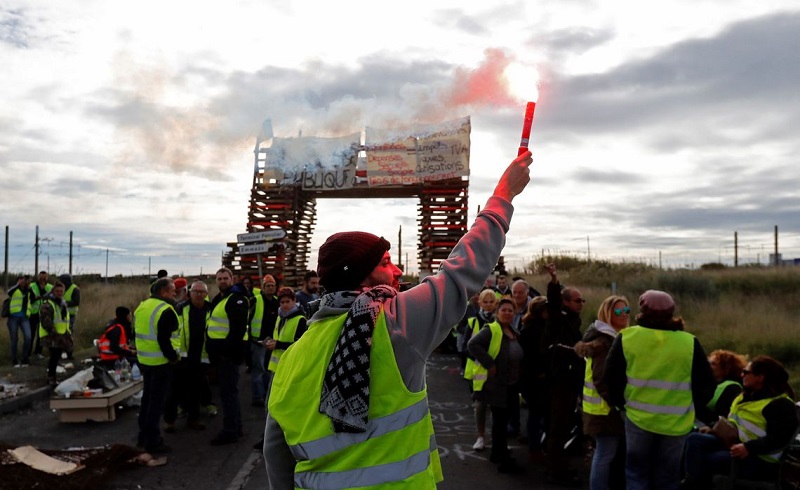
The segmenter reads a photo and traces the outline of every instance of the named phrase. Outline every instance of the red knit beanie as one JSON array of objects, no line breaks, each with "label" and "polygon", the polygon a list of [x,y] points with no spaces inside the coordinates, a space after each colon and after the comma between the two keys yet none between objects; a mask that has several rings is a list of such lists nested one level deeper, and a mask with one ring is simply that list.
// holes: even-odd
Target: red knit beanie
[{"label": "red knit beanie", "polygon": [[319,249],[317,273],[320,277],[320,284],[325,287],[327,292],[354,290],[358,289],[360,284],[381,261],[386,251],[390,250],[390,243],[383,238],[366,232],[342,232],[331,235]]},{"label": "red knit beanie", "polygon": [[639,303],[640,313],[646,316],[661,317],[671,318],[675,309],[675,303],[672,297],[667,292],[656,290],[647,290],[640,296]]}]

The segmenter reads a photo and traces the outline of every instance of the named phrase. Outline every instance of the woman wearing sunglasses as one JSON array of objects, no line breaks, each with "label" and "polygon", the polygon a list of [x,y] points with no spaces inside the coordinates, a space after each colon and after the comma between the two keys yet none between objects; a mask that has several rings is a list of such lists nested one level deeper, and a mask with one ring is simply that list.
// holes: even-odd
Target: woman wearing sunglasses
[{"label": "woman wearing sunglasses", "polygon": [[582,403],[584,432],[595,440],[595,450],[591,466],[590,481],[590,490],[606,490],[610,488],[624,488],[624,424],[619,412],[607,403],[607,388],[603,379],[605,363],[610,348],[619,331],[629,326],[630,305],[624,296],[611,295],[602,302],[597,313],[597,319],[587,330],[582,341],[575,345],[575,353],[586,358],[586,363]]}]

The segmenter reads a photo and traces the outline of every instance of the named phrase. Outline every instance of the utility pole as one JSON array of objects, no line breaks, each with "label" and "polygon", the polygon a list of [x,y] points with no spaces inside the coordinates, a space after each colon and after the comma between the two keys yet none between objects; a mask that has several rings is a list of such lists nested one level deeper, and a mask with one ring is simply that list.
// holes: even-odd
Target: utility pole
[{"label": "utility pole", "polygon": [[778,244],[778,227],[776,224],[774,227],[774,265],[779,267],[780,263],[778,252],[779,249]]},{"label": "utility pole", "polygon": [[39,227],[40,226],[36,225],[35,230],[35,259],[34,274],[38,274],[39,268],[39,255],[40,251],[39,244]]},{"label": "utility pole", "polygon": [[734,231],[734,267],[738,269],[738,231]]},{"label": "utility pole", "polygon": [[9,286],[8,276],[9,272],[8,270],[9,254],[9,227],[7,224],[5,227],[5,242],[4,265],[4,282],[5,282],[4,286],[6,291],[8,290]]},{"label": "utility pole", "polygon": [[590,245],[590,238],[587,234],[587,262],[591,262]]},{"label": "utility pole", "polygon": [[106,285],[108,282],[108,274],[109,254],[109,250],[107,247],[106,252],[106,260],[105,275],[105,279]]},{"label": "utility pole", "polygon": [[72,275],[73,267],[73,231],[70,231],[69,236],[69,267],[68,271],[70,275]]}]

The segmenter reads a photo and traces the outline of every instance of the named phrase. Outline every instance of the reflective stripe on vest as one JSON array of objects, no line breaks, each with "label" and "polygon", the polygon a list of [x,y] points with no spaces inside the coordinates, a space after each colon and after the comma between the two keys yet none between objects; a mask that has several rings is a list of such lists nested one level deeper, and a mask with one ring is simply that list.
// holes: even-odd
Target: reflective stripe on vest
[{"label": "reflective stripe on vest", "polygon": [[597,390],[593,381],[593,359],[589,356],[586,361],[582,405],[584,413],[595,415],[608,415],[611,411],[610,407],[606,401],[601,397]]},{"label": "reflective stripe on vest", "polygon": [[[489,356],[495,359],[499,353],[502,342],[503,333],[500,324],[496,322],[493,322],[486,325],[490,330],[492,334],[488,352]],[[488,378],[488,370],[478,362],[476,361],[474,365],[473,374],[473,391],[477,392],[482,390],[483,386]]]},{"label": "reflective stripe on vest", "polygon": [[154,298],[149,298],[141,303],[134,313],[135,334],[137,350],[137,357],[140,363],[146,365],[163,365],[169,362],[159,347],[157,339],[157,324],[162,314],[169,309],[174,310],[171,305],[162,300]]},{"label": "reflective stripe on vest", "polygon": [[53,285],[48,283],[45,286],[43,291],[38,282],[34,282],[31,286],[31,290],[32,289],[36,298],[31,305],[30,314],[38,314],[40,310],[43,301],[43,297],[49,293],[52,289]]},{"label": "reflective stripe on vest", "polygon": [[[67,309],[66,314],[63,318],[61,315],[61,307],[51,299],[44,300],[49,303],[53,311],[53,325],[54,331],[58,334],[63,334],[67,332],[69,328],[69,322],[70,316]],[[39,330],[39,335],[42,339],[50,334],[42,327],[40,321]]]},{"label": "reflective stripe on vest", "polygon": [[[64,295],[64,299],[68,304],[72,299],[73,292],[77,289],[76,284],[71,284],[69,288],[65,291]],[[68,310],[71,317],[75,317],[78,311],[79,306],[68,306]]]},{"label": "reflective stripe on vest", "polygon": [[[729,418],[730,422],[737,427],[740,441],[745,442],[765,437],[766,435],[767,422],[763,415],[763,411],[766,406],[773,401],[781,398],[785,398],[795,403],[788,395],[784,394],[775,397],[747,402],[743,401],[743,394],[739,394],[732,403]],[[756,455],[761,459],[769,463],[778,463],[783,452],[783,449],[772,453]]]},{"label": "reflective stripe on vest", "polygon": [[626,412],[627,418],[638,427],[649,432],[671,436],[684,435],[691,431],[695,415],[691,387],[691,375],[694,350],[694,338],[691,334],[681,331],[667,331],[634,326],[621,331],[623,352],[626,363],[627,384],[625,388]]},{"label": "reflective stripe on vest", "polygon": [[[284,319],[279,316],[276,321],[276,325],[274,333],[274,339],[280,342],[293,343],[294,341],[297,329],[300,319],[304,318],[301,314],[288,319]],[[279,349],[277,348],[272,350],[268,366],[269,371],[275,372],[282,356],[286,349]]]},{"label": "reflective stripe on vest", "polygon": [[329,489],[350,488],[377,488],[389,484],[392,488],[435,489],[436,482],[441,481],[441,468],[425,391],[408,392],[397,365],[382,310],[376,321],[370,357],[370,397],[367,433],[335,433],[328,415],[319,413],[319,407],[323,378],[346,317],[342,315],[312,323],[306,333],[286,351],[273,380],[269,402],[269,414],[281,427],[296,460],[294,484],[299,488]]}]

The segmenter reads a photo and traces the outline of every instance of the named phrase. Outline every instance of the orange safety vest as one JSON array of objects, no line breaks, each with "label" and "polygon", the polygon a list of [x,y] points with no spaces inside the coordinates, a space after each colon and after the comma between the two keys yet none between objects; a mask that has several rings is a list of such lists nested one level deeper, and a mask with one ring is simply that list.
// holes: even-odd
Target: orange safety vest
[{"label": "orange safety vest", "polygon": [[125,329],[121,324],[115,323],[107,328],[106,330],[100,338],[98,342],[98,347],[100,359],[104,361],[114,361],[120,359],[120,356],[112,351],[110,347],[110,341],[106,335],[113,329],[118,327],[121,331],[119,346],[123,348],[127,348],[127,341]]}]

